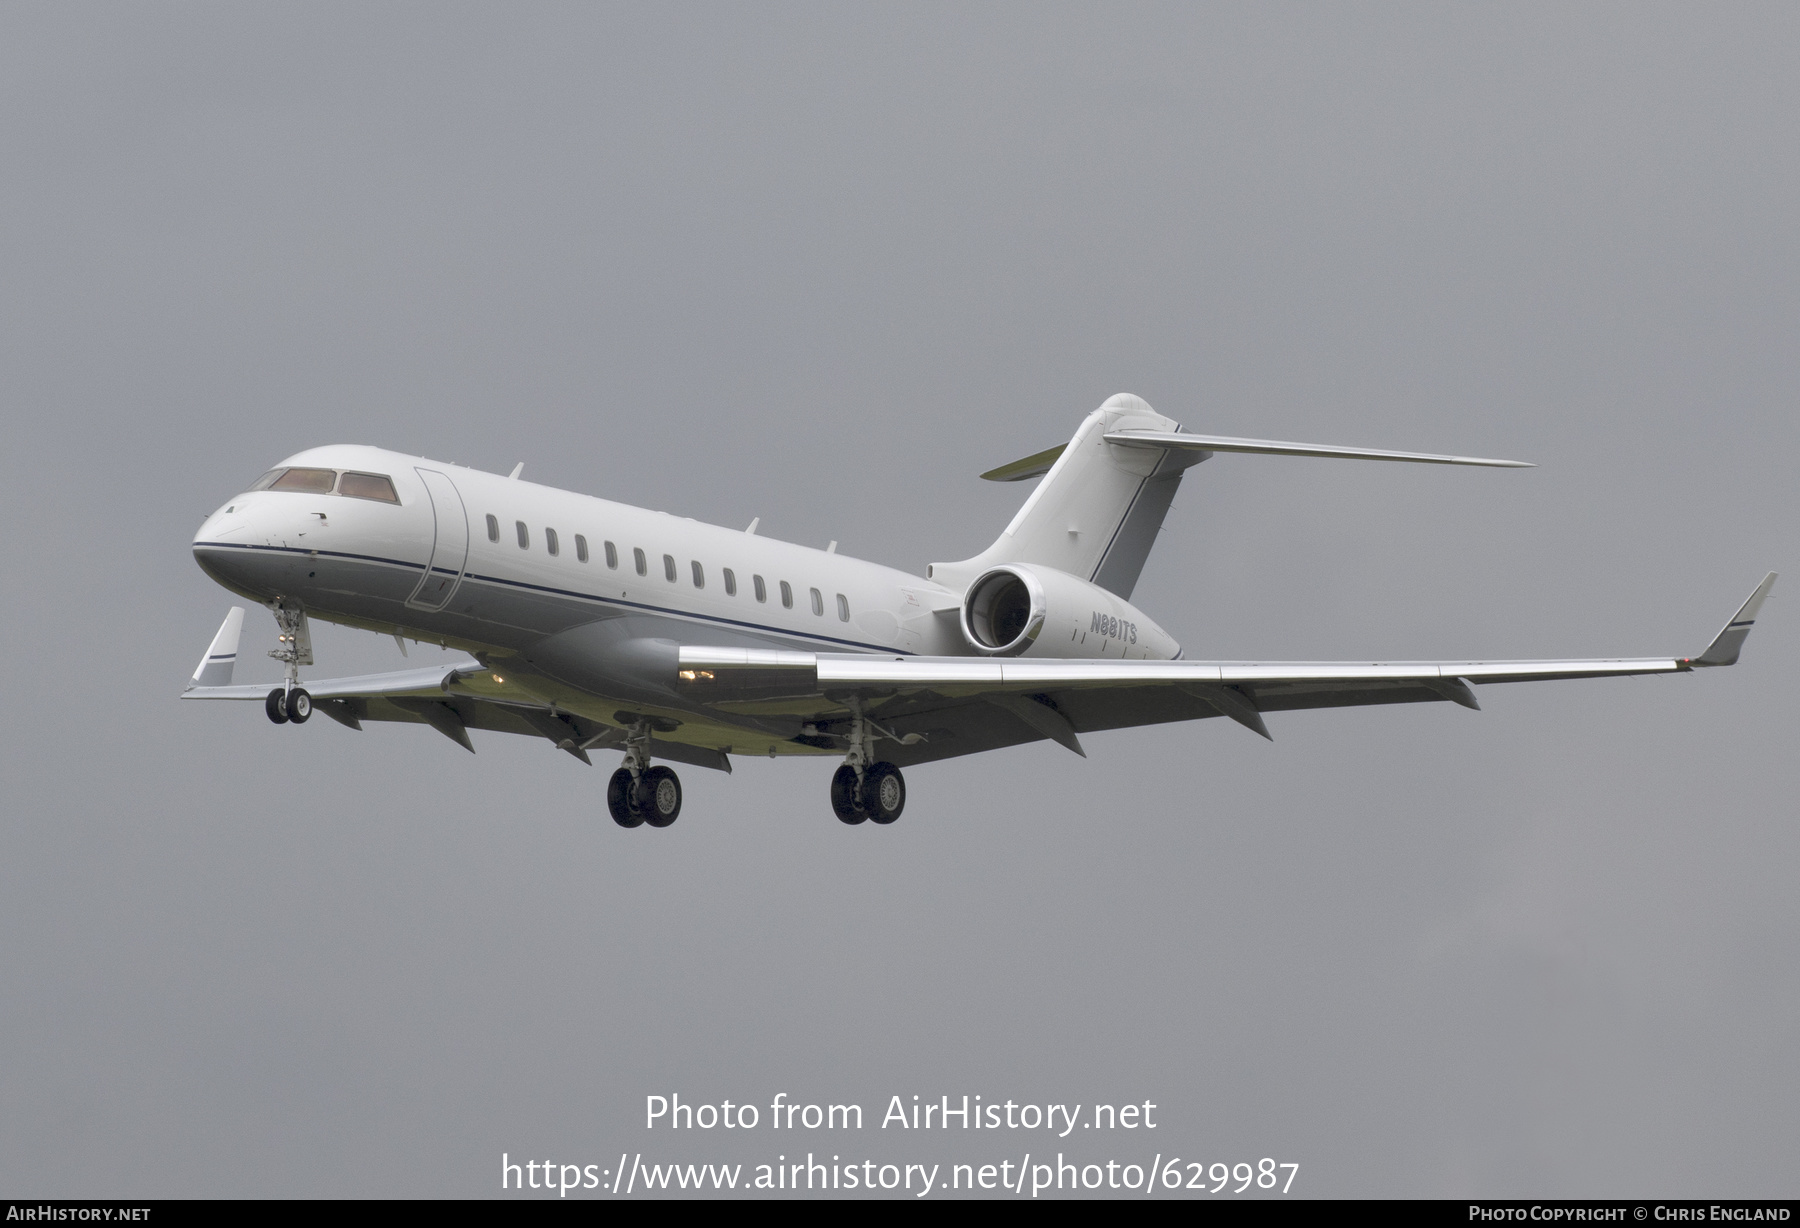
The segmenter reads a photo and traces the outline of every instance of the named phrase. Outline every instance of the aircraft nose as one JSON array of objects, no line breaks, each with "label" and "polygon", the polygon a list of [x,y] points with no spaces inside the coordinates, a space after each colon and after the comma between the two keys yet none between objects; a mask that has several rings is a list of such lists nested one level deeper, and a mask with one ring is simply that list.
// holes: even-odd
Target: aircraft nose
[{"label": "aircraft nose", "polygon": [[241,496],[205,518],[197,531],[191,545],[196,562],[208,575],[223,586],[253,600],[264,601],[270,597],[280,569],[278,558],[262,548],[266,536],[251,499]]}]

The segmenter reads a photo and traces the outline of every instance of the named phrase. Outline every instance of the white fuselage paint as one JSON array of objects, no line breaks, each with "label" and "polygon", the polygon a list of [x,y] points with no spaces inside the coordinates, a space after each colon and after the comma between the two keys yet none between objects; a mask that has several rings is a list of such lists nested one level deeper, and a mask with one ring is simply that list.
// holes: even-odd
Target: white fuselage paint
[{"label": "white fuselage paint", "polygon": [[[365,446],[337,445],[303,451],[280,464],[380,473],[393,478],[401,505],[333,495],[262,491],[239,495],[205,521],[194,538],[196,553],[227,548],[323,555],[418,574],[432,554],[436,520],[419,469],[434,470],[451,478],[467,512],[468,550],[464,584],[500,584],[528,593],[594,603],[596,618],[613,613],[645,613],[692,623],[691,642],[708,642],[707,628],[828,652],[964,655],[971,653],[952,620],[935,617],[932,610],[955,606],[959,594],[932,581],[863,560],[520,480]],[[417,617],[395,619],[395,632],[431,641],[443,637],[443,620],[420,610]],[[334,617],[330,593],[291,593],[320,617]],[[560,626],[518,626],[523,635],[554,633]],[[560,549],[554,557],[547,550],[546,529],[555,529]],[[587,541],[588,560],[577,559],[577,534]],[[726,592],[725,569],[735,573],[736,594]],[[491,540],[487,520],[491,514],[498,524],[498,541]],[[617,567],[607,566],[607,542],[615,547]],[[637,574],[635,551],[645,556],[645,575]],[[782,582],[790,587],[792,607],[782,604]],[[528,545],[519,545],[517,524],[526,525]],[[765,600],[756,600],[757,576],[763,578]],[[701,565],[703,586],[694,584],[694,563]],[[667,576],[665,556],[674,559],[674,579]],[[849,619],[840,618],[839,595],[848,607]]]}]

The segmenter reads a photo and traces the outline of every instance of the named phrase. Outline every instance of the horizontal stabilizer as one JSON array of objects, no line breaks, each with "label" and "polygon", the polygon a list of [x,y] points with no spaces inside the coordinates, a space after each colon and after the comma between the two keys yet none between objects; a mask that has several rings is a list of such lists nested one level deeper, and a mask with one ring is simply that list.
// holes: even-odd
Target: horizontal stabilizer
[{"label": "horizontal stabilizer", "polygon": [[1065,443],[978,475],[984,480],[1003,482],[1015,482],[1037,477],[1047,473],[1069,445]]},{"label": "horizontal stabilizer", "polygon": [[1186,451],[1247,453],[1332,458],[1361,459],[1491,467],[1534,468],[1533,463],[1509,460],[1346,447],[1339,446],[1194,434],[1180,431],[1170,432],[1127,429],[1107,432],[1104,437],[1108,443],[1128,447]]},{"label": "horizontal stabilizer", "polygon": [[189,688],[229,686],[233,672],[245,613],[244,607],[233,606],[228,613],[191,679]]},{"label": "horizontal stabilizer", "polygon": [[1720,632],[1703,654],[1688,661],[1689,665],[1698,667],[1727,666],[1736,664],[1743,644],[1760,611],[1777,577],[1777,573],[1772,572],[1767,574],[1745,603]]}]

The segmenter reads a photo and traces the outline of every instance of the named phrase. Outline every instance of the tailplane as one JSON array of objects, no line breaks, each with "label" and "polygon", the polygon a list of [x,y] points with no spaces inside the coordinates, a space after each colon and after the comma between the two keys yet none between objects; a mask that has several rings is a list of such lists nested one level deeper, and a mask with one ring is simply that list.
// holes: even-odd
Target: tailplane
[{"label": "tailplane", "polygon": [[963,588],[994,565],[1027,562],[1053,568],[1089,581],[1128,601],[1186,469],[1220,452],[1516,468],[1532,467],[1526,462],[1186,433],[1134,394],[1118,394],[1090,413],[1069,442],[980,475],[991,481],[1018,481],[1041,476],[1042,480],[998,540],[980,555],[962,562],[933,564],[929,575],[950,588]]}]

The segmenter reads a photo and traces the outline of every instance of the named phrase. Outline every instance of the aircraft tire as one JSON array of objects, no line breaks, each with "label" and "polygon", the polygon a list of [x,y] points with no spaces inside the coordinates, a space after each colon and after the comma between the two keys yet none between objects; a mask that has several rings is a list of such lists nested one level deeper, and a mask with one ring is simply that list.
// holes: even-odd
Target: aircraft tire
[{"label": "aircraft tire", "polygon": [[892,824],[900,815],[905,805],[906,793],[903,775],[895,764],[880,761],[865,772],[863,787],[862,808],[876,824]]},{"label": "aircraft tire", "polygon": [[682,791],[678,776],[672,769],[659,765],[650,768],[642,774],[639,784],[640,811],[649,825],[658,828],[665,828],[673,824],[679,816],[682,802]]},{"label": "aircraft tire", "polygon": [[313,702],[309,693],[303,689],[296,688],[286,696],[285,708],[288,720],[295,724],[301,724],[308,720],[313,710]]},{"label": "aircraft tire", "polygon": [[645,822],[643,814],[634,810],[630,804],[633,779],[629,769],[620,768],[611,777],[607,791],[608,808],[615,822],[623,828],[636,828]]},{"label": "aircraft tire", "polygon": [[861,806],[855,769],[845,763],[836,770],[831,783],[830,794],[832,807],[838,818],[845,824],[854,825],[864,822],[870,815]]},{"label": "aircraft tire", "polygon": [[286,711],[284,700],[284,692],[280,687],[271,691],[265,699],[265,711],[271,722],[279,725],[288,722],[289,718]]}]

